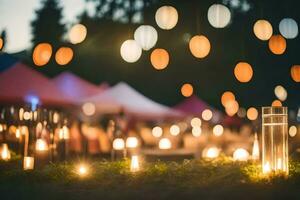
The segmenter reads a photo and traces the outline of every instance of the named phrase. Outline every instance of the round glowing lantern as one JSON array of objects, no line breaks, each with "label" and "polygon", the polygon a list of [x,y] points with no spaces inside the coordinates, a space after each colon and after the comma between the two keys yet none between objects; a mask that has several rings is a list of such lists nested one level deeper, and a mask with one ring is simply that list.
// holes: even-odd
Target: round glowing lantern
[{"label": "round glowing lantern", "polygon": [[202,116],[203,120],[208,121],[212,119],[213,115],[212,111],[209,109],[205,109],[204,111],[203,109]]},{"label": "round glowing lantern", "polygon": [[300,65],[294,65],[293,67],[292,65],[291,71],[290,71],[292,79],[296,82],[300,82]]},{"label": "round glowing lantern", "polygon": [[152,130],[152,134],[153,136],[158,138],[162,136],[163,132],[162,128],[158,126],[154,127]]},{"label": "round glowing lantern", "polygon": [[247,161],[249,157],[249,152],[246,150],[242,148],[239,148],[235,150],[233,154],[233,159],[236,161]]},{"label": "round glowing lantern", "polygon": [[193,86],[191,84],[187,83],[186,83],[182,85],[181,90],[181,94],[185,97],[190,97],[193,93]]},{"label": "round glowing lantern", "polygon": [[255,36],[259,39],[264,41],[269,40],[273,33],[273,29],[271,23],[266,20],[261,19],[261,20],[256,21],[256,23],[254,25],[253,29]]},{"label": "round glowing lantern", "polygon": [[168,52],[164,49],[156,49],[152,51],[150,58],[151,63],[155,69],[160,70],[161,70],[167,67],[167,66],[169,62],[169,56]]},{"label": "round glowing lantern", "polygon": [[253,75],[253,71],[251,65],[245,62],[240,62],[235,66],[234,70],[234,74],[237,80],[243,83],[249,82],[251,79]]},{"label": "round glowing lantern", "polygon": [[129,63],[133,63],[137,61],[141,56],[142,52],[142,50],[138,43],[134,40],[127,40],[121,45],[120,52],[122,57],[125,61]]},{"label": "round glowing lantern", "polygon": [[231,91],[227,91],[223,93],[221,97],[221,102],[224,107],[226,107],[227,104],[231,101],[235,101],[235,96]]},{"label": "round glowing lantern", "polygon": [[172,145],[170,140],[167,138],[162,138],[161,140],[160,138],[159,145],[159,149],[162,149],[166,150],[167,149],[171,149]]},{"label": "round glowing lantern", "polygon": [[73,56],[73,50],[71,48],[67,47],[62,47],[58,49],[55,55],[55,59],[58,64],[61,65],[65,65],[67,64],[72,60]]},{"label": "round glowing lantern", "polygon": [[293,39],[297,37],[298,33],[298,27],[297,23],[294,19],[290,18],[285,18],[281,20],[279,24],[279,30],[281,35],[287,39]]},{"label": "round glowing lantern", "polygon": [[174,7],[170,6],[162,6],[156,11],[155,18],[157,25],[162,29],[169,30],[175,27],[178,21],[178,13],[176,9]]},{"label": "round glowing lantern", "polygon": [[40,66],[46,65],[49,61],[51,57],[52,53],[52,46],[48,43],[40,43],[34,48],[33,53],[33,61],[35,65]]},{"label": "round glowing lantern", "polygon": [[134,40],[141,46],[143,50],[148,50],[155,46],[156,42],[157,42],[158,36],[157,32],[155,28],[149,25],[141,25],[135,30],[134,35]]},{"label": "round glowing lantern", "polygon": [[285,88],[283,86],[279,85],[275,87],[274,92],[276,97],[281,101],[285,101],[287,97],[287,92]]},{"label": "round glowing lantern", "polygon": [[270,39],[268,45],[269,43],[269,48],[271,52],[277,55],[280,55],[284,53],[286,49],[286,40],[280,35],[273,35]]},{"label": "round glowing lantern", "polygon": [[69,39],[72,44],[76,44],[81,43],[85,39],[87,34],[87,30],[85,26],[81,24],[77,24],[73,26],[70,30],[69,35]]},{"label": "round glowing lantern", "polygon": [[250,107],[247,111],[247,117],[248,119],[254,121],[252,120],[256,120],[258,116],[258,112],[256,108],[252,107]]},{"label": "round glowing lantern", "polygon": [[189,48],[193,56],[194,56],[198,58],[202,58],[206,57],[209,53],[211,48],[210,42],[209,42],[208,38],[202,35],[197,35],[193,37],[192,37],[189,43]]},{"label": "round glowing lantern", "polygon": [[123,139],[121,138],[116,138],[113,142],[113,149],[116,150],[123,150],[125,147],[125,143]]},{"label": "round glowing lantern", "polygon": [[208,15],[207,13],[208,20],[211,25],[216,28],[222,28],[226,27],[229,23],[231,18],[231,13],[229,9],[225,6],[221,4],[214,4],[210,6],[208,10]]},{"label": "round glowing lantern", "polygon": [[281,101],[277,100],[274,100],[271,105],[273,107],[281,107],[282,105]]}]

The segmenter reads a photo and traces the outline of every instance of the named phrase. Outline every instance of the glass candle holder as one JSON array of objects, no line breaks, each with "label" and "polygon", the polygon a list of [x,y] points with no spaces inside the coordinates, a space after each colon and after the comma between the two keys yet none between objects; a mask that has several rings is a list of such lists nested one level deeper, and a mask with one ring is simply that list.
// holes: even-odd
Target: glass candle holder
[{"label": "glass candle holder", "polygon": [[287,107],[263,107],[262,110],[262,170],[264,174],[274,173],[278,174],[279,173],[283,174],[288,175],[289,171],[288,162],[288,120],[287,113],[288,115]]}]

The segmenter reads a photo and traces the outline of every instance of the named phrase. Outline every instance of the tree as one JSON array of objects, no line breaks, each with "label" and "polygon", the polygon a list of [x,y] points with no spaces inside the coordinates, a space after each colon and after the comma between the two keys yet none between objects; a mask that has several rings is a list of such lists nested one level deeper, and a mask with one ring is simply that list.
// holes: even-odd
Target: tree
[{"label": "tree", "polygon": [[52,44],[54,48],[57,48],[61,42],[66,29],[65,30],[65,25],[61,22],[62,16],[62,7],[59,6],[57,0],[44,0],[42,8],[36,11],[36,18],[31,22],[32,32],[33,38],[32,36],[32,41],[33,47],[37,44],[43,42],[47,42]]}]

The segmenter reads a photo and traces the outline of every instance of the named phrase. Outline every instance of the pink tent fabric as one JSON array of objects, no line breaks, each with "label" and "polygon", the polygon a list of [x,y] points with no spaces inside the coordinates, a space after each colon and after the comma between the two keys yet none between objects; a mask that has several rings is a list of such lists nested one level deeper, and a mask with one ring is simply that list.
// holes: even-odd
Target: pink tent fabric
[{"label": "pink tent fabric", "polygon": [[101,93],[102,92],[110,86],[104,87],[99,87],[81,78],[70,72],[63,72],[57,76],[52,80],[53,82],[59,90],[72,99],[80,101],[80,99],[84,98]]},{"label": "pink tent fabric", "polygon": [[35,102],[37,99],[39,104],[59,106],[64,105],[71,105],[72,101],[56,88],[56,86],[46,77],[22,63],[18,62],[13,66],[6,70],[0,74],[0,102],[5,103],[19,103],[30,102],[30,99],[35,98]]}]

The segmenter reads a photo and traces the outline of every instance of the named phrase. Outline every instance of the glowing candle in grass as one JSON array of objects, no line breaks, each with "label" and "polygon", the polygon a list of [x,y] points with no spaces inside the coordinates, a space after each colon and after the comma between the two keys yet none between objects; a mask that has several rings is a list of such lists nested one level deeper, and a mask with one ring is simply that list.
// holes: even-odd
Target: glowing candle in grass
[{"label": "glowing candle in grass", "polygon": [[37,139],[36,144],[36,150],[39,151],[47,151],[48,150],[48,146],[47,142],[43,139]]},{"label": "glowing candle in grass", "polygon": [[208,147],[210,148],[205,148],[202,152],[202,156],[203,158],[207,158],[211,159],[216,158],[218,157],[220,153],[220,149],[216,147]]},{"label": "glowing candle in grass", "polygon": [[77,166],[77,174],[82,177],[87,175],[89,170],[88,171],[88,167],[84,164],[81,164]]},{"label": "glowing candle in grass", "polygon": [[11,156],[8,146],[5,142],[3,145],[2,143],[1,154],[1,159],[6,161],[10,160]]},{"label": "glowing candle in grass", "polygon": [[242,148],[239,148],[235,150],[233,154],[233,159],[236,161],[247,161],[249,157],[249,155],[248,151]]},{"label": "glowing candle in grass", "polygon": [[26,170],[33,170],[34,168],[34,157],[25,156],[23,162],[23,169]]},{"label": "glowing candle in grass", "polygon": [[259,144],[257,136],[257,133],[255,133],[253,146],[252,151],[252,159],[255,160],[259,160],[259,155],[260,157],[259,153],[260,155],[259,148]]},{"label": "glowing candle in grass", "polygon": [[139,159],[137,155],[133,155],[131,158],[131,162],[130,169],[131,172],[136,172],[140,170]]}]

